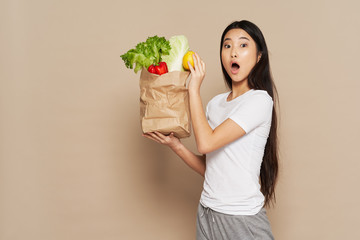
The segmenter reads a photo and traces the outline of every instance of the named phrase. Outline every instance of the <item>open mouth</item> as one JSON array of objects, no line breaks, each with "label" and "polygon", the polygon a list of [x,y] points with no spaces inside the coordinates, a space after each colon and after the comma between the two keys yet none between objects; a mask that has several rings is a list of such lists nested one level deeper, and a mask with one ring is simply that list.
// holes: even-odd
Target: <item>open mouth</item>
[{"label": "open mouth", "polygon": [[231,72],[234,74],[238,72],[240,68],[240,66],[236,63],[232,63],[231,68]]}]

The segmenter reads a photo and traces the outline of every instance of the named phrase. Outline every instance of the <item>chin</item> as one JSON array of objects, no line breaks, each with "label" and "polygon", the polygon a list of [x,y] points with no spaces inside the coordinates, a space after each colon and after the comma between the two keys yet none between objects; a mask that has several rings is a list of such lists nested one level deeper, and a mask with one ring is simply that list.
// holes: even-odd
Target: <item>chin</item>
[{"label": "chin", "polygon": [[245,81],[247,79],[245,78],[240,76],[234,75],[230,75],[231,78],[233,83],[240,83]]}]

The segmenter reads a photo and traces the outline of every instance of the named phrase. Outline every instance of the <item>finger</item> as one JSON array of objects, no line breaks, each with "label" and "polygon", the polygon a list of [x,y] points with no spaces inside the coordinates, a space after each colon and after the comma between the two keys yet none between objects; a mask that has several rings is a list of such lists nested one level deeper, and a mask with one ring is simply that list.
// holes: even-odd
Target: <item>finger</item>
[{"label": "finger", "polygon": [[196,70],[200,70],[199,67],[199,61],[198,54],[195,52],[193,56],[194,64],[194,66]]},{"label": "finger", "polygon": [[154,133],[159,139],[163,140],[167,137],[165,135],[157,131],[154,132]]},{"label": "finger", "polygon": [[150,134],[147,133],[142,135],[147,138],[156,142],[161,143],[159,141],[150,135]]},{"label": "finger", "polygon": [[164,142],[163,136],[161,136],[161,134],[157,132],[154,132],[153,135],[154,138],[158,139],[159,142],[162,143]]},{"label": "finger", "polygon": [[188,65],[191,73],[193,73],[195,71],[194,68],[190,62],[188,60]]},{"label": "finger", "polygon": [[143,136],[154,140],[153,134],[149,132],[144,134],[143,135]]},{"label": "finger", "polygon": [[158,142],[161,143],[162,143],[162,139],[153,132],[148,132],[150,133],[146,133],[153,138],[151,139],[153,139]]},{"label": "finger", "polygon": [[203,63],[204,63],[200,57],[197,53],[195,53],[196,59],[196,68],[200,71],[204,71],[203,67]]},{"label": "finger", "polygon": [[154,131],[155,135],[159,138],[157,139],[160,139],[161,143],[165,144],[169,142],[170,140],[170,136],[164,135],[163,133],[155,131],[155,133]]},{"label": "finger", "polygon": [[162,133],[157,131],[154,131],[153,133],[162,138],[163,138],[166,136]]}]

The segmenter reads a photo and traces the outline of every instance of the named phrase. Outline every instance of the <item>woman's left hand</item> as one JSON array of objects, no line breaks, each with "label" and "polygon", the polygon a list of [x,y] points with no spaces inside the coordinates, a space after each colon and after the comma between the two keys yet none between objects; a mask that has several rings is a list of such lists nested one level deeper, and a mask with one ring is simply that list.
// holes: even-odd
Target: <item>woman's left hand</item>
[{"label": "woman's left hand", "polygon": [[200,87],[205,76],[205,64],[196,52],[193,56],[194,64],[194,68],[189,62],[190,73],[191,71],[191,77],[188,86],[189,91],[199,91],[200,89]]}]

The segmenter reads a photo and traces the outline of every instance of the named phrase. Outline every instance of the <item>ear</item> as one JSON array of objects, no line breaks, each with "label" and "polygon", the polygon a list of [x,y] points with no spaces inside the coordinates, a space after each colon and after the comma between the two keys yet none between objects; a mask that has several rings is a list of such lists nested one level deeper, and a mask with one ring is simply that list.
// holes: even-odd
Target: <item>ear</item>
[{"label": "ear", "polygon": [[257,63],[260,61],[262,54],[260,51],[257,58]]}]

